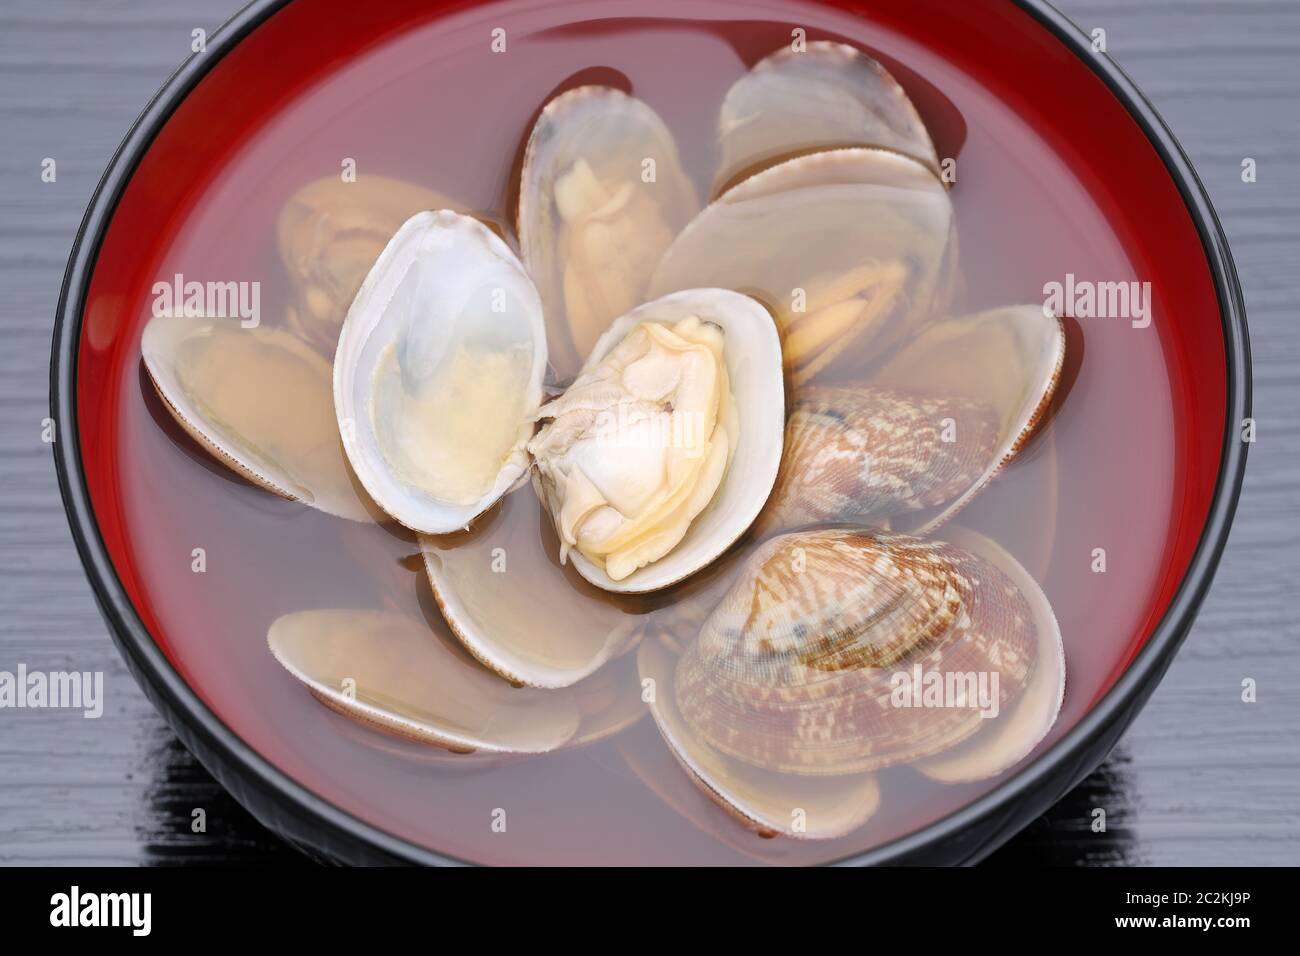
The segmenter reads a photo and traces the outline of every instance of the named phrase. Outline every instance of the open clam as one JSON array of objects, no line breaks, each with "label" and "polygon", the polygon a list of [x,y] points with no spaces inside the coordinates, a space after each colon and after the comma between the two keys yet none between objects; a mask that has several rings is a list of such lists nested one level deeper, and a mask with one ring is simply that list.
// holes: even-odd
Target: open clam
[{"label": "open clam", "polygon": [[714,182],[714,195],[775,163],[807,153],[852,146],[886,147],[911,156],[937,172],[939,163],[929,133],[908,96],[890,73],[876,60],[854,47],[835,42],[815,41],[799,52],[786,47],[764,58],[730,88],[722,104],[718,121],[719,159]]},{"label": "open clam", "polygon": [[424,533],[444,533],[464,528],[525,476],[530,465],[525,446],[533,431],[532,418],[541,400],[547,354],[541,304],[524,268],[505,243],[478,221],[446,210],[419,213],[405,223],[387,245],[353,301],[340,336],[334,364],[334,403],[344,446],[353,468],[377,504],[405,526]]},{"label": "open clam", "polygon": [[[674,674],[676,701],[687,726],[713,749],[763,769],[815,776],[859,773],[907,762],[947,749],[979,731],[985,713],[997,713],[1019,700],[1037,665],[1038,630],[1056,624],[1044,596],[1021,572],[1014,577],[984,557],[948,544],[852,527],[794,533],[771,539],[750,556],[741,575],[705,623],[697,641],[682,656]],[[900,687],[921,681],[954,690],[936,706],[913,707],[911,695],[899,696]]]},{"label": "open clam", "polygon": [[906,337],[946,307],[947,273],[954,265],[953,214],[948,194],[935,175],[918,161],[880,149],[844,149],[798,157],[761,172],[732,188],[699,214],[670,246],[651,279],[648,291],[652,296],[708,284],[751,294],[772,310],[782,335],[785,360],[796,385],[807,381],[852,347],[881,352]]},{"label": "open clam", "polygon": [[539,411],[544,425],[528,446],[536,461],[535,486],[554,520],[561,542],[561,559],[570,558],[583,578],[609,591],[644,592],[670,586],[711,563],[744,533],[765,504],[780,463],[784,413],[780,344],[769,314],[755,300],[721,289],[692,289],[657,299],[619,318],[599,340],[578,377],[565,394]]},{"label": "open clam", "polygon": [[289,325],[297,334],[327,356],[332,356],[345,315],[363,280],[398,227],[418,211],[460,207],[433,190],[392,178],[367,175],[349,183],[334,175],[315,180],[298,190],[281,210],[277,222],[277,237],[281,258],[292,282],[294,299],[288,314]]},{"label": "open clam", "polygon": [[642,101],[612,88],[585,86],[564,93],[547,104],[533,129],[525,151],[518,211],[518,229],[522,257],[537,285],[551,321],[549,332],[552,360],[562,375],[569,372],[586,356],[609,323],[642,302],[651,270],[673,238],[699,207],[693,187],[682,170],[672,135],[657,114]]},{"label": "open clam", "polygon": [[331,406],[329,362],[292,334],[265,326],[243,328],[236,320],[163,316],[151,318],[140,341],[144,365],[163,403],[182,428],[226,466],[263,488],[288,499],[300,501],[326,513],[362,522],[383,516],[354,477],[345,457]]}]

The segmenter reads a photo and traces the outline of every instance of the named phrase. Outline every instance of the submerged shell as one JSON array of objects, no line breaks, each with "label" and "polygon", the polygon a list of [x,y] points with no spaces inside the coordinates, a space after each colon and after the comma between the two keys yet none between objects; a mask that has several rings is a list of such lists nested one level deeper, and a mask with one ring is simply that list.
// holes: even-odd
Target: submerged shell
[{"label": "submerged shell", "polygon": [[334,364],[334,404],[348,459],[374,500],[403,525],[423,533],[445,533],[463,528],[524,478],[530,465],[525,445],[533,430],[532,417],[541,402],[546,349],[541,303],[523,267],[505,243],[478,221],[446,210],[419,213],[405,223],[388,244],[354,300],[340,336]]},{"label": "submerged shell", "polygon": [[650,273],[676,234],[699,208],[693,187],[682,170],[672,134],[650,106],[615,89],[587,85],[562,94],[545,107],[532,130],[524,157],[518,215],[521,255],[545,302],[551,357],[561,375],[572,372],[613,320],[641,302]]},{"label": "submerged shell", "polygon": [[300,336],[329,357],[333,355],[339,331],[356,292],[393,234],[411,215],[424,210],[460,207],[445,197],[424,187],[388,177],[367,175],[349,183],[334,174],[309,183],[293,195],[281,210],[277,222],[277,237],[281,257],[292,283],[293,303],[289,311],[289,324]]},{"label": "submerged shell", "polygon": [[[620,592],[646,592],[670,586],[710,564],[747,530],[765,504],[780,463],[784,408],[780,344],[769,314],[753,299],[720,289],[691,289],[657,299],[623,316],[602,336],[569,393],[542,409],[541,417],[549,420],[529,446],[537,458],[534,485],[559,528],[564,528],[576,500],[593,520],[625,522],[635,529],[656,513],[652,510],[629,515],[619,511],[620,495],[630,483],[636,499],[646,487],[664,486],[664,495],[681,496],[693,489],[677,484],[670,467],[678,457],[679,434],[702,430],[710,434],[695,462],[681,462],[712,473],[709,482],[717,488],[705,504],[693,494],[681,500],[694,516],[680,538],[681,521],[674,522],[671,549],[629,573],[616,573],[566,540],[567,556],[585,579],[603,589]],[[633,395],[643,382],[659,380],[633,363],[616,383],[605,362],[634,330],[646,323],[675,327],[686,319],[720,328],[729,397],[724,395],[712,428],[676,419],[671,396]],[[627,407],[658,406],[666,427],[660,428],[653,417],[627,432],[619,427]],[[642,529],[647,536],[662,530],[652,523]]]},{"label": "submerged shell", "polygon": [[779,834],[800,839],[831,839],[851,832],[865,824],[879,806],[880,790],[873,774],[832,777],[794,776],[767,771],[741,762],[711,747],[687,724],[678,708],[674,688],[675,655],[656,641],[643,642],[637,656],[642,681],[653,690],[650,707],[657,726],[674,757],[692,781],[725,810],[744,825],[768,835]]},{"label": "submerged shell", "polygon": [[890,389],[856,385],[848,386],[806,386],[800,389],[787,421],[782,466],[772,494],[757,526],[765,535],[810,524],[845,522],[875,525],[901,513],[941,505],[963,494],[984,472],[994,456],[999,424],[991,406],[963,397],[917,396]]},{"label": "submerged shell", "polygon": [[920,761],[914,766],[926,776],[944,783],[959,783],[985,779],[1007,770],[1025,758],[1042,741],[1057,719],[1064,699],[1066,668],[1061,632],[1046,600],[1036,582],[1004,549],[984,536],[962,528],[948,528],[944,533],[954,544],[1003,568],[1014,585],[1030,598],[1030,606],[1038,615],[1035,628],[1038,639],[1034,669],[1019,700],[1008,710],[1000,713],[972,737],[952,749]]},{"label": "submerged shell", "polygon": [[486,666],[512,682],[543,688],[567,687],[585,679],[636,642],[642,618],[636,606],[598,590],[558,562],[558,544],[548,518],[534,494],[522,493],[508,496],[500,506],[464,535],[420,538],[420,545],[427,575],[445,620],[468,651]]},{"label": "submerged shell", "polygon": [[977,494],[1021,451],[1040,425],[1060,380],[1066,349],[1065,331],[1059,319],[1037,306],[1028,305],[995,309],[973,315],[939,322],[928,327],[899,350],[871,377],[874,385],[914,390],[923,394],[940,393],[959,395],[993,410],[999,431],[982,469],[964,492],[936,509],[915,514],[905,530],[932,531],[954,515]]},{"label": "submerged shell", "polygon": [[635,659],[630,655],[567,689],[547,692],[514,688],[475,664],[448,640],[421,621],[396,613],[374,611],[320,610],[285,615],[274,622],[267,636],[273,656],[328,706],[362,723],[417,743],[434,745],[456,753],[415,751],[422,758],[444,757],[447,764],[474,768],[506,757],[572,749],[605,739],[628,728],[647,714]]},{"label": "submerged shell", "polygon": [[581,719],[572,699],[560,699],[542,691],[514,688],[482,668],[422,621],[386,611],[323,610],[292,613],[275,620],[268,633],[268,643],[275,658],[326,704],[348,716],[411,739],[452,749],[505,753],[541,753],[557,749],[573,738]]},{"label": "submerged shell", "polygon": [[354,476],[344,454],[333,413],[329,363],[295,336],[266,326],[243,328],[237,320],[162,316],[151,319],[142,334],[141,349],[145,367],[164,404],[181,426],[226,466],[265,489],[333,515],[361,522],[384,517]]},{"label": "submerged shell", "polygon": [[942,751],[979,731],[984,707],[967,695],[939,707],[913,707],[897,688],[919,681],[952,682],[956,688],[981,679],[1000,712],[1017,699],[1033,671],[1042,609],[1031,606],[1042,594],[1025,594],[1007,573],[985,559],[952,545],[860,529],[825,529],[778,536],[760,547],[706,623],[697,642],[682,657],[676,671],[677,703],[689,727],[717,750],[760,768],[809,775],[857,773],[907,762]]},{"label": "submerged shell", "polygon": [[669,248],[651,280],[647,294],[652,296],[703,285],[721,286],[755,296],[773,312],[782,335],[785,360],[796,385],[810,379],[851,347],[860,359],[864,348],[883,352],[946,307],[947,275],[955,263],[953,212],[947,192],[933,173],[919,162],[895,153],[870,149],[843,149],[800,157],[771,168],[729,190],[697,216]]},{"label": "submerged shell", "polygon": [[909,155],[937,172],[938,162],[933,143],[911,100],[891,74],[876,60],[853,47],[839,43],[816,40],[798,52],[786,47],[762,59],[730,88],[722,104],[719,119],[719,166],[713,182],[715,196],[748,176],[781,161],[810,152],[856,146],[883,147]]}]

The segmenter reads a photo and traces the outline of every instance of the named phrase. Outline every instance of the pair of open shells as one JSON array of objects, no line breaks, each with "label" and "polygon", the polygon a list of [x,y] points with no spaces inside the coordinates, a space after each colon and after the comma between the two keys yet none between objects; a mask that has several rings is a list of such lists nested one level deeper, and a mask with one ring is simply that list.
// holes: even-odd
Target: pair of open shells
[{"label": "pair of open shells", "polygon": [[[945,782],[997,774],[1026,755],[1055,721],[1065,681],[1060,635],[1046,598],[1027,572],[997,544],[960,528],[927,540],[1012,459],[1039,423],[1061,372],[1065,341],[1059,321],[1036,307],[1013,307],[945,321],[956,277],[956,223],[931,140],[906,94],[876,61],[844,45],[816,43],[764,59],[734,85],[721,106],[715,198],[701,210],[667,127],[647,104],[612,89],[582,87],[556,97],[540,114],[524,155],[517,244],[439,195],[391,180],[311,184],[280,215],[280,249],[296,291],[284,328],[243,329],[227,318],[157,317],[145,329],[141,352],[158,392],[184,427],[231,467],[270,490],[350,520],[395,520],[417,532],[430,583],[456,643],[401,615],[375,611],[308,611],[278,619],[268,634],[275,657],[328,705],[375,726],[483,759],[567,748],[618,732],[649,710],[675,758],[712,797],[753,828],[800,837],[836,837],[863,824],[880,800],[875,771],[904,763]],[[997,673],[999,720],[985,726],[972,701],[935,711],[897,706],[894,676],[917,667],[942,676]],[[464,530],[492,508],[546,512],[577,584],[532,535],[509,541],[510,587],[487,573],[502,542]],[[673,603],[647,614],[646,595],[677,585]],[[741,559],[729,548],[745,534],[763,542]],[[871,369],[866,380],[835,381],[843,368]],[[536,494],[509,494],[530,479]]]}]

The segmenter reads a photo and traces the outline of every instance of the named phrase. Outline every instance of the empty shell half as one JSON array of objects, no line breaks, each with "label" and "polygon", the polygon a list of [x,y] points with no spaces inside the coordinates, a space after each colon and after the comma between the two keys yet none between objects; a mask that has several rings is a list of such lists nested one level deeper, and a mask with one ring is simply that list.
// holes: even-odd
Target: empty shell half
[{"label": "empty shell half", "polygon": [[316,610],[292,613],[276,619],[268,631],[268,643],[275,658],[323,702],[346,715],[399,735],[451,749],[497,753],[540,753],[558,749],[575,735],[581,719],[573,700],[526,688],[515,688],[478,665],[452,642],[434,631],[423,621],[392,612],[348,610]]},{"label": "empty shell half", "polygon": [[376,502],[403,525],[423,533],[445,533],[464,528],[524,477],[530,464],[525,446],[533,430],[533,417],[540,402],[547,355],[541,303],[520,262],[504,242],[478,221],[446,210],[422,212],[408,220],[391,239],[353,301],[340,336],[334,364],[334,404],[345,449],[355,471]]},{"label": "empty shell half", "polygon": [[715,195],[753,174],[786,159],[816,151],[855,146],[883,147],[909,155],[937,172],[938,162],[933,143],[911,100],[891,74],[872,57],[846,44],[817,40],[798,52],[786,47],[762,59],[730,88],[720,110],[718,135],[720,156],[714,182]]},{"label": "empty shell half", "polygon": [[265,326],[243,328],[237,320],[162,316],[151,319],[142,334],[141,349],[145,367],[165,406],[181,426],[227,467],[269,491],[337,516],[361,522],[383,517],[353,474],[344,455],[332,409],[329,362],[293,334]]},{"label": "empty shell half", "polygon": [[464,535],[420,536],[420,545],[427,576],[444,619],[467,650],[480,662],[509,681],[542,688],[567,687],[587,678],[612,659],[635,644],[643,618],[629,600],[614,598],[583,580],[572,568],[557,564],[558,545],[549,518],[533,493],[512,494]]}]

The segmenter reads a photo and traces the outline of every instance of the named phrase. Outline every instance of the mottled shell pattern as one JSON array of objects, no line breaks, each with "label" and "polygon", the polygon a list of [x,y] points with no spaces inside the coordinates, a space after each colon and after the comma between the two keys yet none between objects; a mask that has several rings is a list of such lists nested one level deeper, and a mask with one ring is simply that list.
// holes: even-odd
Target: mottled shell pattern
[{"label": "mottled shell pattern", "polygon": [[893,703],[895,675],[919,664],[925,671],[999,674],[999,705],[1005,706],[1016,699],[1032,670],[1036,638],[1027,601],[998,568],[948,544],[853,528],[794,533],[774,538],[753,554],[735,584],[706,621],[697,642],[680,658],[676,674],[677,703],[689,725],[716,749],[755,766],[798,774],[847,774],[883,768],[936,752],[973,734],[981,724],[980,707],[908,708]]}]

